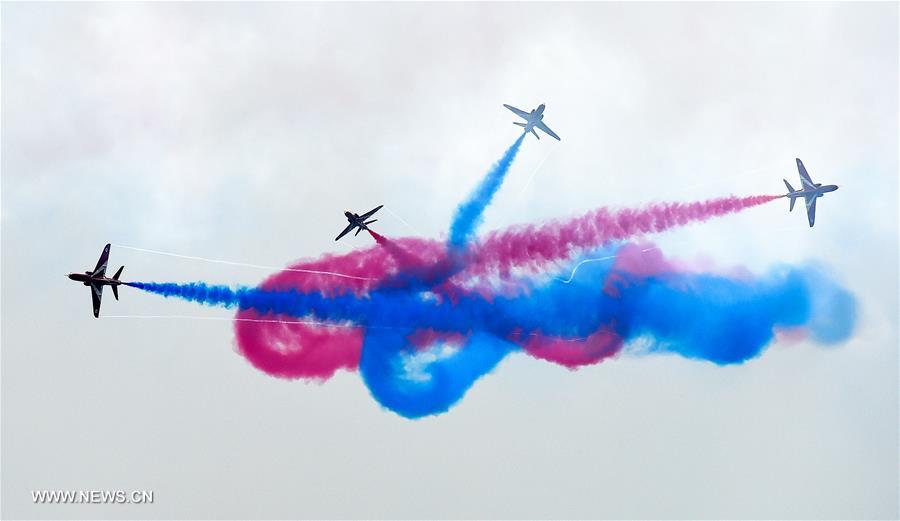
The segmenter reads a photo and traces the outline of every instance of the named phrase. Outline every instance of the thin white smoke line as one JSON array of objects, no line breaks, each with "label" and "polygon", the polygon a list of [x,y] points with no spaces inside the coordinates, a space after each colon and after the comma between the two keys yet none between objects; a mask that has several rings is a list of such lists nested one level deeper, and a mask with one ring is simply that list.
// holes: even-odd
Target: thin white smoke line
[{"label": "thin white smoke line", "polygon": [[385,210],[407,227],[414,233],[417,235],[423,235],[405,220],[393,211],[388,207],[386,205]]},{"label": "thin white smoke line", "polygon": [[[616,255],[607,256],[598,258],[585,259],[581,261],[575,266],[570,275],[567,279],[562,279],[556,278],[556,280],[562,283],[569,284],[573,280],[576,273],[579,268],[586,263],[597,262],[616,258]],[[649,247],[651,248],[642,249],[641,253],[659,249],[659,247]]]},{"label": "thin white smoke line", "polygon": [[529,177],[525,184],[519,192],[516,199],[520,200],[525,192],[532,182],[543,165],[557,147],[553,147],[541,161]]},{"label": "thin white smoke line", "polygon": [[386,326],[369,326],[354,324],[345,324],[311,320],[288,320],[266,319],[256,319],[232,317],[216,317],[181,315],[102,315],[101,318],[132,319],[182,319],[197,320],[220,321],[266,323],[299,324],[353,329],[356,328],[383,328],[395,329],[394,327]]},{"label": "thin white smoke line", "polygon": [[[100,318],[109,319],[177,319],[242,322],[263,323],[298,324],[331,327],[338,327],[351,329],[362,328],[391,329],[415,329],[410,327],[405,328],[392,326],[369,326],[353,324],[338,324],[334,323],[310,320],[287,320],[265,319],[255,319],[231,317],[216,317],[181,315],[101,315]],[[559,339],[568,342],[575,342],[587,340],[586,336],[585,338]],[[530,332],[527,336],[544,336],[540,333]]]},{"label": "thin white smoke line", "polygon": [[335,272],[316,270],[285,268],[230,261],[193,256],[135,247],[114,243],[116,247],[142,252],[174,257],[228,265],[254,268],[259,269],[283,271],[333,276],[358,280],[377,280],[370,277],[364,277],[356,276]]},{"label": "thin white smoke line", "polygon": [[295,323],[317,325],[327,325],[337,327],[361,327],[342,324],[328,324],[316,321],[298,320],[251,319],[232,317],[214,317],[181,315],[102,315],[101,318],[134,319],[184,319],[199,320],[222,321],[240,321],[270,323]]}]

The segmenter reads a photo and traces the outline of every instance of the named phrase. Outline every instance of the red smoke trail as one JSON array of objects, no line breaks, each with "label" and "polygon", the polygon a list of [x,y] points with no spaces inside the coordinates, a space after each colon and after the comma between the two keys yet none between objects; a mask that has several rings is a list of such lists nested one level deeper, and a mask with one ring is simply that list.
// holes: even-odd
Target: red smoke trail
[{"label": "red smoke trail", "polygon": [[[368,230],[377,243],[385,249],[397,263],[395,275],[384,280],[378,287],[407,287],[413,285],[429,288],[436,286],[441,286],[441,293],[453,292],[456,288],[451,284],[445,282],[464,267],[462,256],[455,250],[446,251],[435,243],[432,248],[425,248],[420,245],[417,249],[407,248],[400,242],[388,239],[373,231]],[[415,251],[421,255],[415,255],[411,251]]]},{"label": "red smoke trail", "polygon": [[[580,252],[591,250],[612,242],[732,213],[774,200],[779,196],[727,197],[695,203],[658,203],[638,210],[628,209],[613,211],[602,208],[577,218],[538,226],[521,226],[489,234],[485,240],[471,245],[462,257],[450,258],[442,241],[413,238],[391,240],[370,231],[378,246],[339,256],[327,255],[317,260],[296,263],[289,268],[336,272],[368,279],[362,280],[314,274],[283,271],[272,276],[261,285],[262,289],[318,291],[328,295],[347,293],[363,294],[378,287],[409,284],[411,280],[421,285],[440,284],[437,292],[451,295],[472,278],[490,272],[505,274],[515,267],[538,271],[549,263],[563,261]],[[254,366],[271,375],[286,378],[328,379],[339,369],[355,370],[359,362],[363,337],[362,329],[321,325],[242,322],[236,321],[235,330],[238,349]],[[614,355],[621,349],[621,339],[611,332],[600,330],[587,338],[578,340],[533,336],[518,341],[530,355],[573,368]],[[248,310],[238,312],[237,318],[267,318]],[[650,272],[659,266],[647,266]]]},{"label": "red smoke trail", "polygon": [[[257,368],[273,376],[290,379],[300,378],[322,380],[329,379],[338,369],[355,370],[359,363],[363,337],[363,329],[348,327],[334,327],[310,325],[301,323],[255,323],[258,327],[245,327],[249,322],[236,321],[235,326],[236,342],[240,353]],[[253,310],[243,310],[238,313],[238,318],[263,318]]]},{"label": "red smoke trail", "polygon": [[[307,324],[257,323],[258,327],[246,327],[250,322],[236,321],[234,327],[238,350],[252,365],[268,374],[282,378],[294,379],[299,378],[322,380],[328,379],[339,369],[354,370],[358,367],[364,331],[357,328]],[[284,271],[275,274],[260,285],[262,289],[280,290],[317,291],[331,295],[348,293],[362,294],[375,287],[386,276],[395,270],[395,262],[380,246],[340,256],[327,255],[317,260],[294,263],[290,268],[339,272],[360,277],[366,280]],[[237,318],[262,318],[254,310],[243,310],[237,313]]]},{"label": "red smoke trail", "polygon": [[555,363],[571,369],[576,369],[581,366],[594,364],[619,353],[623,346],[623,339],[611,328],[602,328],[584,338],[576,339],[568,339],[537,334],[521,339],[510,339],[521,345],[525,352],[532,357]]},{"label": "red smoke trail", "polygon": [[367,230],[374,240],[390,254],[396,261],[398,265],[397,268],[401,270],[418,267],[422,265],[422,260],[412,254],[397,243],[388,239],[372,230]]},{"label": "red smoke trail", "polygon": [[387,244],[389,242],[387,238],[384,237],[370,229],[366,229],[369,233],[377,243],[383,246]]},{"label": "red smoke trail", "polygon": [[731,197],[691,203],[656,203],[639,210],[627,209],[612,211],[602,208],[568,221],[552,222],[541,226],[527,225],[491,233],[472,250],[469,265],[474,273],[490,271],[508,272],[513,267],[541,268],[549,262],[565,260],[578,253],[597,248],[610,243],[643,234],[660,232],[675,227],[706,220],[770,202],[781,196],[763,196]]},{"label": "red smoke trail", "polygon": [[[299,378],[323,380],[330,378],[338,369],[355,370],[359,363],[364,332],[360,328],[298,323],[260,323],[236,321],[234,327],[239,352],[257,368],[273,376],[292,379]],[[330,271],[369,279],[364,280],[288,271],[277,273],[262,283],[260,289],[282,290],[319,291],[332,296],[350,292],[360,294],[389,283],[401,284],[397,273],[422,271],[446,261],[441,242],[410,238],[394,241],[370,231],[379,246],[339,256],[325,256],[318,260],[295,263],[290,269]],[[252,310],[241,310],[236,318],[263,318]],[[246,327],[251,323],[258,327]]]}]

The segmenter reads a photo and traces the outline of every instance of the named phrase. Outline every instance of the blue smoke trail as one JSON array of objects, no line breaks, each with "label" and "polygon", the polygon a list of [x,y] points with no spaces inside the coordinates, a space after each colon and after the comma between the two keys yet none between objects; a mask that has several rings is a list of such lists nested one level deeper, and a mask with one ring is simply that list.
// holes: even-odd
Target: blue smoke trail
[{"label": "blue smoke trail", "polygon": [[[609,324],[626,341],[641,338],[652,341],[646,353],[670,353],[723,365],[740,363],[759,357],[778,329],[808,325],[815,340],[822,324],[831,332],[840,331],[830,339],[843,340],[852,332],[855,316],[855,302],[852,296],[814,271],[780,268],[757,280],[735,281],[723,277],[698,274],[672,274],[640,280],[624,280],[618,297],[603,295],[596,289],[606,276],[604,268],[590,268],[577,287],[554,285],[539,288],[527,298],[501,299],[495,302],[494,319],[552,335],[585,336],[602,324]],[[508,325],[494,330],[495,336],[483,334],[473,335],[464,346],[439,357],[426,352],[414,375],[409,374],[409,357],[416,356],[401,332],[383,331],[366,335],[360,370],[373,397],[385,407],[407,418],[444,413],[461,399],[475,381],[495,368],[499,360],[519,347],[502,339],[510,331]],[[827,295],[840,295],[837,306],[823,307],[820,289]],[[814,314],[826,310],[837,313]]]},{"label": "blue smoke trail", "polygon": [[502,183],[525,137],[524,132],[507,150],[499,161],[493,165],[491,169],[467,200],[461,203],[458,207],[451,223],[450,229],[449,246],[456,248],[463,247],[472,237],[477,227],[481,223],[485,208],[489,205]]},{"label": "blue smoke trail", "polygon": [[[359,370],[373,397],[383,406],[409,419],[445,412],[462,398],[475,381],[495,368],[506,355],[522,348],[512,340],[517,334],[534,334],[579,339],[607,327],[625,342],[639,338],[650,341],[644,353],[669,353],[722,365],[742,363],[760,355],[779,328],[808,327],[812,340],[831,343],[846,339],[854,329],[856,304],[854,298],[815,267],[779,267],[760,277],[736,280],[716,275],[688,273],[662,273],[642,277],[598,264],[585,266],[571,285],[552,282],[533,286],[521,295],[486,298],[473,293],[463,295],[452,301],[424,297],[420,290],[376,290],[362,297],[350,294],[331,297],[315,292],[210,286],[201,282],[186,284],[158,283],[129,283],[134,287],[166,296],[227,308],[252,309],[263,315],[269,313],[341,323],[349,322],[366,328]],[[429,346],[413,345],[410,336],[424,328],[461,336],[459,342],[436,342]]]},{"label": "blue smoke trail", "polygon": [[462,398],[477,380],[495,368],[498,363],[517,346],[494,336],[482,333],[474,333],[464,344],[450,349],[439,344],[424,351],[411,350],[405,336],[389,329],[367,332],[360,362],[360,373],[372,396],[384,407],[406,418],[413,419],[445,412]]},{"label": "blue smoke trail", "polygon": [[[405,418],[415,418],[447,412],[482,377],[495,369],[508,354],[519,351],[573,368],[598,362],[619,353],[624,343],[640,339],[641,350],[634,341],[629,352],[637,356],[664,352],[720,365],[743,363],[760,355],[781,328],[805,327],[813,341],[830,345],[850,337],[856,321],[856,300],[819,267],[779,267],[760,277],[736,279],[716,275],[662,271],[648,275],[613,268],[617,263],[586,264],[570,282],[518,280],[524,288],[519,294],[490,296],[451,288],[439,289],[443,283],[466,269],[466,248],[482,219],[483,213],[500,187],[524,139],[523,133],[508,149],[466,201],[458,207],[451,224],[446,259],[425,267],[406,258],[411,254],[375,233],[371,235],[394,256],[400,269],[365,294],[343,293],[334,296],[318,291],[232,287],[195,282],[186,284],[133,282],[126,285],[168,297],[265,315],[284,316],[358,327],[363,332],[358,364],[361,376],[375,401]],[[341,351],[348,357],[330,369],[355,367],[355,345]],[[617,245],[598,255],[620,258]],[[297,373],[273,372],[269,365],[256,365],[275,375]],[[735,204],[729,199],[712,205]]]}]

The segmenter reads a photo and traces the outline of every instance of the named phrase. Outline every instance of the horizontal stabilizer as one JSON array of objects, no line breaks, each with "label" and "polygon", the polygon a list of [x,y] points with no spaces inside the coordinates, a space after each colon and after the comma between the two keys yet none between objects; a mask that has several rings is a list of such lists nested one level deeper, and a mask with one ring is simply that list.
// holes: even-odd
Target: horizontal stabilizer
[{"label": "horizontal stabilizer", "polygon": [[539,135],[537,133],[533,127],[531,130],[531,131],[537,139],[540,139]]},{"label": "horizontal stabilizer", "polygon": [[118,291],[118,286],[116,285],[111,285],[111,288],[113,293],[116,300],[119,300]]},{"label": "horizontal stabilizer", "polygon": [[513,124],[521,127],[525,127],[526,125],[525,123],[519,122],[513,122]]},{"label": "horizontal stabilizer", "polygon": [[356,234],[355,232],[354,236],[358,236],[358,235],[363,229],[364,228],[360,227],[356,230]]},{"label": "horizontal stabilizer", "polygon": [[114,274],[113,279],[118,281],[124,269],[124,265],[119,268],[119,270]]},{"label": "horizontal stabilizer", "polygon": [[368,221],[363,224],[368,225],[377,221],[379,219],[374,219],[369,221]]},{"label": "horizontal stabilizer", "polygon": [[785,179],[783,179],[784,182],[789,192],[789,193],[793,193],[795,191],[789,182]]}]

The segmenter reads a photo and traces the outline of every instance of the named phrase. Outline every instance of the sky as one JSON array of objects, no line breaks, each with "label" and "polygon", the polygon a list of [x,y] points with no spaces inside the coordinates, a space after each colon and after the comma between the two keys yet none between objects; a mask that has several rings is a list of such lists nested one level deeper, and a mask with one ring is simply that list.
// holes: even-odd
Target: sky
[{"label": "sky", "polygon": [[[356,3],[98,4],[4,2],[0,19],[2,110],[2,365],[1,517],[28,519],[107,518],[898,518],[898,492],[898,5],[894,3]],[[122,288],[120,302],[105,296],[102,314],[216,317],[224,320],[91,318],[88,292],[61,275],[92,268],[105,242],[114,242],[110,262],[129,279],[256,285],[273,272],[142,253],[121,245],[271,266],[372,246],[370,236],[332,240],[346,223],[341,212],[386,204],[376,228],[384,235],[441,238],[457,205],[519,134],[503,102],[527,109],[546,103],[546,120],[563,141],[527,138],[481,227],[483,231],[577,215],[594,208],[783,192],[782,177],[798,185],[794,157],[802,158],[814,180],[841,186],[819,202],[815,229],[782,201],[649,237],[669,256],[701,265],[761,273],[777,264],[818,264],[857,298],[859,315],[853,336],[837,346],[777,342],[749,363],[727,367],[670,356],[623,356],[575,371],[522,356],[509,356],[448,413],[411,422],[377,406],[356,373],[341,372],[324,384],[275,379],[253,368],[236,350],[229,312]],[[31,490],[153,490],[153,505],[34,505]]]}]

